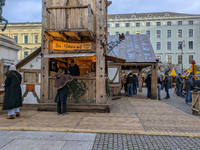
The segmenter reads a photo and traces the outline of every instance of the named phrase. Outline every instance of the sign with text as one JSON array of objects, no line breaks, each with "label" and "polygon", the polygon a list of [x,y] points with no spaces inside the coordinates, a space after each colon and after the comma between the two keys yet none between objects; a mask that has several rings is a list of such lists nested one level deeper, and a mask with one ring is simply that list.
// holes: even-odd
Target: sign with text
[{"label": "sign with text", "polygon": [[92,44],[91,42],[87,43],[70,43],[57,41],[53,41],[53,50],[57,50],[68,51],[79,50],[77,51],[82,50],[91,50],[92,48]]}]

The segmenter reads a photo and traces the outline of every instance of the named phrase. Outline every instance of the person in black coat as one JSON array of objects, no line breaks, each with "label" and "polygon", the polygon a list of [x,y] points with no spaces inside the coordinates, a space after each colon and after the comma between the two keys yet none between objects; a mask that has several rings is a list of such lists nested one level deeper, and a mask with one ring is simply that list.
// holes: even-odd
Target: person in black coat
[{"label": "person in black coat", "polygon": [[147,89],[148,89],[147,96],[149,98],[151,98],[151,74],[149,74],[145,81]]},{"label": "person in black coat", "polygon": [[68,73],[72,76],[80,76],[80,73],[79,66],[75,64],[74,60],[72,60],[71,63],[70,67],[69,65]]},{"label": "person in black coat", "polygon": [[20,74],[16,71],[16,67],[15,65],[11,65],[9,69],[9,71],[6,77],[5,84],[5,96],[2,110],[8,110],[8,118],[6,119],[14,119],[14,118],[15,113],[17,118],[18,117],[20,116],[20,111],[19,107],[22,107],[22,99],[21,86],[20,86],[22,79],[21,74]]},{"label": "person in black coat", "polygon": [[133,77],[134,81],[133,88],[133,94],[137,94],[137,90],[138,82],[138,78],[134,73]]},{"label": "person in black coat", "polygon": [[170,98],[169,91],[170,83],[171,79],[168,75],[168,73],[165,74],[164,85],[166,93],[166,97],[163,99],[167,99]]},{"label": "person in black coat", "polygon": [[58,71],[58,75],[57,73],[55,77],[56,78],[55,80],[55,84],[54,86],[57,90],[57,94],[54,101],[55,101],[56,104],[57,102],[57,114],[60,115],[61,113],[61,105],[63,106],[62,113],[63,115],[68,114],[67,109],[66,111],[66,106],[68,93],[68,89],[67,82],[69,82],[73,80],[71,76],[69,75],[65,75],[65,71],[64,73],[63,69],[59,69]]},{"label": "person in black coat", "polygon": [[129,75],[126,81],[127,83],[127,96],[132,96],[133,92],[133,88],[134,80],[131,73],[129,73]]}]

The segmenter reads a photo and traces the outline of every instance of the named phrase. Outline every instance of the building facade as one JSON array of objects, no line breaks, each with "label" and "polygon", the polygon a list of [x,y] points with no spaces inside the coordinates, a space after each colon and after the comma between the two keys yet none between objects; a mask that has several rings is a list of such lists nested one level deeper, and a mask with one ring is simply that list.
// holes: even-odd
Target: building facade
[{"label": "building facade", "polygon": [[134,34],[148,34],[157,57],[161,62],[166,62],[174,64],[178,64],[181,66],[183,62],[183,69],[190,68],[192,60],[195,60],[200,65],[200,58],[199,60],[200,54],[200,15],[195,15],[185,14],[166,12],[161,13],[152,13],[130,14],[108,15],[108,34],[113,35],[120,34],[124,33],[125,35]]},{"label": "building facade", "polygon": [[[25,58],[38,48],[41,46],[41,31],[42,27],[41,23],[12,23],[8,24],[7,28],[4,32],[0,31],[0,35],[1,34],[5,35],[14,39],[14,43],[22,47],[22,51],[21,49],[18,53],[18,61],[19,61]],[[3,26],[3,24],[0,24],[0,28],[4,27]]]},{"label": "building facade", "polygon": [[15,65],[18,61],[18,53],[22,48],[16,44],[14,42],[13,38],[11,38],[7,36],[0,34],[0,60],[3,59],[4,61],[4,66],[8,66],[12,63],[15,63]]},{"label": "building facade", "polygon": [[[200,15],[196,15],[176,13],[166,12],[159,13],[146,13],[124,14],[108,15],[108,35],[114,35],[123,33],[127,35],[136,34],[148,34],[157,57],[161,62],[168,62],[173,64],[177,64],[181,65],[183,62],[183,68],[188,69],[191,65],[192,60],[195,60],[200,65],[200,59],[197,58],[200,56]],[[18,54],[18,59],[21,60],[28,56],[34,51],[41,46],[41,34],[42,26],[40,22],[38,23],[15,23],[9,24],[5,32],[0,31],[0,33],[8,36],[14,38],[15,43],[16,43],[23,48]],[[0,28],[4,25],[0,24]]]}]

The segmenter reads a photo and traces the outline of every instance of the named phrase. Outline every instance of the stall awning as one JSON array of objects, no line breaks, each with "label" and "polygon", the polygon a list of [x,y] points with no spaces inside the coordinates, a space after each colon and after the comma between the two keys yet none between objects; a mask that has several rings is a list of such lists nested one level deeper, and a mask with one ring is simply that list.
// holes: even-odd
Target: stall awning
[{"label": "stall awning", "polygon": [[173,69],[170,71],[168,75],[171,76],[178,76],[179,73],[182,75],[181,73],[177,71],[173,66]]},{"label": "stall awning", "polygon": [[48,54],[43,56],[43,58],[71,58],[74,57],[72,58],[81,57],[92,57],[96,54],[94,53],[83,53],[81,54]]}]

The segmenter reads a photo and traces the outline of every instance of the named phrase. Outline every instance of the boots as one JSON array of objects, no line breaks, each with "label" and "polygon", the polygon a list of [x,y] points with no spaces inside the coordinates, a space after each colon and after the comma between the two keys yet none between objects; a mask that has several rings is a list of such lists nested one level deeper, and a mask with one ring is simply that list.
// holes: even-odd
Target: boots
[{"label": "boots", "polygon": [[20,116],[20,112],[17,112],[16,115],[16,117],[19,117]]},{"label": "boots", "polygon": [[14,115],[10,115],[7,119],[14,119]]}]

